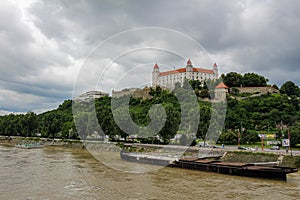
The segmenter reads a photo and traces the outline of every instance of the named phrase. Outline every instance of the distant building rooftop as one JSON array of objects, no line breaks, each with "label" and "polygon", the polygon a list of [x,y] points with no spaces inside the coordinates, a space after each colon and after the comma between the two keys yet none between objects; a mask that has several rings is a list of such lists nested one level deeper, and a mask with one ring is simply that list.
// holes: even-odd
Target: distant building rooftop
[{"label": "distant building rooftop", "polygon": [[82,94],[75,98],[75,100],[85,101],[87,100],[100,98],[106,96],[107,96],[110,94],[100,91],[90,91],[86,92]]}]

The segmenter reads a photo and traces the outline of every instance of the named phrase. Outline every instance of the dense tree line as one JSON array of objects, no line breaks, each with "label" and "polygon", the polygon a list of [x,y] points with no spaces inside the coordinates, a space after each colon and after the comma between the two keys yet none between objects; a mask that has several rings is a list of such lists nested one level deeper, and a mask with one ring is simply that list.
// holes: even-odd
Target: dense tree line
[{"label": "dense tree line", "polygon": [[12,114],[4,116],[0,116],[0,134],[8,136],[24,136],[28,137],[40,135],[43,137],[58,138],[78,138],[76,132],[75,126],[73,121],[72,108],[72,100],[67,100],[62,104],[57,109],[37,115],[33,112],[29,112],[25,114]]},{"label": "dense tree line", "polygon": [[235,72],[231,72],[227,74],[226,75],[222,74],[222,78],[224,83],[229,87],[242,87],[240,86],[247,87],[254,87],[263,86],[267,86],[268,79],[260,75],[253,73],[246,73],[243,75]]},{"label": "dense tree line", "polygon": [[[132,119],[134,123],[140,127],[146,127],[151,123],[149,110],[155,105],[161,104],[166,112],[166,120],[162,129],[157,131],[158,135],[162,139],[164,143],[168,143],[175,135],[179,129],[179,127],[181,120],[186,121],[193,117],[193,113],[189,112],[187,116],[182,116],[181,108],[188,107],[188,109],[193,109],[188,98],[192,98],[187,93],[187,92],[183,85],[182,87],[178,87],[172,92],[167,90],[163,90],[159,87],[152,89],[151,88],[149,94],[153,97],[150,99],[134,98],[130,98],[129,104],[130,112],[130,119],[127,119],[128,116],[121,116],[125,113],[122,112],[123,106],[120,102],[122,102],[122,98],[117,99],[116,108],[111,105],[112,97],[105,97],[96,100],[96,111],[98,120],[104,134],[113,139],[117,135],[126,138],[130,134],[135,135],[138,131],[141,135],[141,130],[136,130],[136,127],[130,127],[128,120]],[[201,120],[199,118],[199,128],[194,130],[198,137],[204,137],[209,124],[208,119],[210,119],[210,103],[201,101],[199,103],[199,107],[195,108],[203,111]],[[121,130],[119,126],[116,123],[116,118],[112,115],[113,111],[118,116],[122,119],[122,123],[124,123],[127,130]],[[191,131],[191,127],[183,123],[180,129]],[[180,105],[176,96],[184,96],[183,102],[188,102]],[[152,120],[160,120],[159,113],[153,113],[156,117]],[[151,127],[151,130],[155,130],[155,127]]]},{"label": "dense tree line", "polygon": [[6,116],[1,116],[0,118],[0,122],[1,134],[10,136],[11,135],[27,136],[29,137],[33,135],[37,131],[38,125],[38,121],[37,116],[36,114],[32,112],[27,112],[29,113],[17,115],[11,114],[10,114]]},{"label": "dense tree line", "polygon": [[[271,133],[276,134],[277,138],[287,138],[287,132],[290,128],[293,140],[293,145],[300,143],[300,129],[296,128],[298,123],[300,119],[300,110],[299,108],[300,102],[299,98],[295,96],[291,96],[276,94],[270,94],[257,97],[252,97],[247,99],[239,100],[239,101],[233,98],[228,98],[228,107],[226,116],[225,127],[225,132],[234,132],[237,141],[237,134],[240,133],[241,138],[245,138],[249,142],[255,142],[260,139],[253,137],[259,133]],[[231,134],[232,138],[234,136]]]},{"label": "dense tree line", "polygon": [[289,96],[294,95],[299,97],[300,95],[300,90],[298,86],[293,82],[292,81],[288,81],[286,82],[282,85],[280,89],[280,93],[285,94],[287,94]]},{"label": "dense tree line", "polygon": [[78,138],[76,131],[75,125],[73,120],[72,107],[72,101],[70,100],[65,100],[58,108],[58,109],[46,112],[39,115],[38,114],[38,119],[39,129],[42,137],[61,138],[69,138],[74,139]]}]

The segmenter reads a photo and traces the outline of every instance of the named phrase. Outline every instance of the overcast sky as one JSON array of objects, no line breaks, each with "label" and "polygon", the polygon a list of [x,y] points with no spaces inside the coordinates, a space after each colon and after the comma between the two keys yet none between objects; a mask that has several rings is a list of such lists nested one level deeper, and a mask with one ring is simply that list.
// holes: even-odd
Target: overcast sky
[{"label": "overcast sky", "polygon": [[[33,111],[38,113],[55,108],[66,99],[72,99],[74,82],[81,91],[99,88],[107,92],[114,88],[131,86],[135,84],[139,87],[150,83],[152,66],[158,61],[162,70],[185,66],[185,59],[191,57],[194,65],[206,68],[211,66],[202,63],[199,52],[193,44],[193,40],[202,45],[209,55],[211,61],[217,63],[222,74],[234,71],[241,73],[254,72],[269,78],[270,83],[280,85],[289,79],[300,85],[299,77],[300,49],[300,1],[255,0],[251,1],[242,0],[230,1],[217,0],[197,1],[172,0],[156,1],[62,0],[43,1],[39,0],[0,0],[0,113]],[[142,27],[160,27],[163,33],[152,29],[139,31]],[[164,51],[159,50],[144,49],[151,46],[164,49]],[[120,79],[127,77],[127,84],[120,84]],[[131,31],[119,34],[120,32],[137,28],[138,31]],[[137,51],[140,47],[145,48]]]}]

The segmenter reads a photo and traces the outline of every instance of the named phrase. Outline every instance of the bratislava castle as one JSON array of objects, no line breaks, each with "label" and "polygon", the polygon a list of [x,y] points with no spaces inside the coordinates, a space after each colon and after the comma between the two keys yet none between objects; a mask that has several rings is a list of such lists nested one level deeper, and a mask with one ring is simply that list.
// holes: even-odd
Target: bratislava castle
[{"label": "bratislava castle", "polygon": [[206,69],[193,67],[192,63],[190,59],[188,59],[186,67],[168,71],[162,72],[159,71],[159,66],[156,64],[154,65],[152,75],[152,87],[161,86],[168,88],[174,88],[175,84],[175,83],[180,82],[178,83],[183,84],[185,78],[189,80],[198,80],[203,83],[204,81],[209,79],[214,80],[218,78],[218,68],[216,62],[213,66],[213,69]]}]

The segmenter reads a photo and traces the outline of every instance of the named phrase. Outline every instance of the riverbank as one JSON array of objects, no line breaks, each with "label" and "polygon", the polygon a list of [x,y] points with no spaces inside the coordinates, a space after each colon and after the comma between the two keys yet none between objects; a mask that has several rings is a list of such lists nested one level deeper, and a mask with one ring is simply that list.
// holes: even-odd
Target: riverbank
[{"label": "riverbank", "polygon": [[5,136],[0,136],[0,145],[7,146],[15,146],[16,144],[29,143],[39,142],[45,146],[58,146],[72,148],[84,148],[83,142],[79,140],[65,139],[52,139],[48,138],[30,137],[21,137],[13,136],[9,137]]},{"label": "riverbank", "polygon": [[[195,158],[203,156],[204,157],[216,157],[220,156],[222,161],[227,162],[257,163],[264,163],[269,162],[273,163],[278,162],[279,166],[284,167],[300,168],[300,154],[294,154],[294,155],[282,153],[275,151],[264,152],[260,151],[240,151],[235,149],[229,148],[217,148],[199,147],[193,146],[195,147],[176,146],[170,145],[162,147],[161,145],[141,144],[125,144],[123,148],[124,149],[129,152],[148,153],[154,152],[160,154],[177,154],[183,152],[182,156],[186,158]],[[180,149],[178,152],[178,148]]]}]

